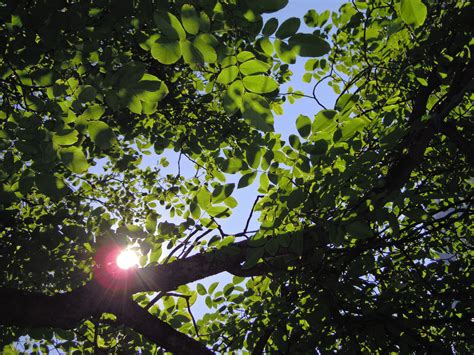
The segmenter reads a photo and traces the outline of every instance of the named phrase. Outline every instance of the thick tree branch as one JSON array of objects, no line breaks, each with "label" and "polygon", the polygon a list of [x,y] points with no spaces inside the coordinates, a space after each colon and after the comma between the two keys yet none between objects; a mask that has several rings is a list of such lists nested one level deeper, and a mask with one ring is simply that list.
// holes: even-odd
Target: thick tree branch
[{"label": "thick tree branch", "polygon": [[447,136],[456,146],[460,152],[464,155],[471,166],[474,166],[474,154],[472,148],[472,144],[466,139],[458,131],[455,124],[451,122],[446,122],[441,125],[440,130],[443,134]]},{"label": "thick tree branch", "polygon": [[415,100],[415,104],[409,119],[411,126],[410,131],[408,135],[401,144],[401,148],[386,176],[384,186],[376,192],[391,192],[401,188],[408,179],[415,168],[419,165],[423,158],[424,153],[435,133],[435,126],[440,125],[452,109],[460,103],[466,93],[472,91],[474,84],[474,62],[471,60],[464,70],[460,70],[455,76],[447,94],[443,101],[438,104],[431,113],[431,116],[425,125],[422,118],[426,113],[426,105],[430,94],[438,85],[437,79],[433,79],[429,81],[429,87],[421,89],[419,94]]},{"label": "thick tree branch", "polygon": [[129,300],[118,307],[110,310],[118,317],[118,321],[142,334],[150,340],[175,354],[213,354],[204,345],[189,337],[177,331],[172,327],[166,323],[152,315],[131,300]]}]

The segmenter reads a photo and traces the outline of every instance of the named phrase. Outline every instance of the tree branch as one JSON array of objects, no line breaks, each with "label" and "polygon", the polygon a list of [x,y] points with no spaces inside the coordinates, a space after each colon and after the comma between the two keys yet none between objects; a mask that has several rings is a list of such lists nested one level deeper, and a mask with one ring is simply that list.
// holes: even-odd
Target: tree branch
[{"label": "tree branch", "polygon": [[122,324],[129,327],[142,334],[147,338],[155,343],[176,354],[212,354],[212,352],[201,343],[184,334],[177,331],[172,327],[166,323],[152,315],[131,300],[129,300],[118,307],[114,307],[113,312]]}]

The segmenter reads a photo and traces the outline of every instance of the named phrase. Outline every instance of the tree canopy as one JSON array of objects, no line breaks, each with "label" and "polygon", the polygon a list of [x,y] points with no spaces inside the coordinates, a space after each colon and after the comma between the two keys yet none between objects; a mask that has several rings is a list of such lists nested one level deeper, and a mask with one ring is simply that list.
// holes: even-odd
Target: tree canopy
[{"label": "tree canopy", "polygon": [[[400,352],[472,353],[472,275],[473,135],[473,8],[470,1],[406,0],[348,1],[336,13],[309,11],[302,19],[273,17],[289,0],[96,0],[5,0],[0,6],[0,338],[4,353],[14,353],[19,341],[38,353],[55,349],[75,353],[203,353],[244,351],[253,353]],[[237,189],[258,189],[248,216],[239,222],[241,232],[230,234],[220,225],[242,201],[235,198]],[[314,107],[314,114],[291,117],[297,130],[287,138],[274,130],[274,116],[282,113],[285,102]],[[140,266],[120,272],[109,257],[127,245],[140,252]],[[329,85],[338,97],[331,107],[318,96],[321,85]],[[313,92],[281,88],[291,79],[313,84]],[[305,61],[304,78],[292,78],[292,63]],[[201,318],[193,315],[195,301],[209,308]],[[196,169],[192,177],[180,172],[184,160]],[[176,174],[165,170],[174,150]],[[206,277],[231,273],[210,284]]]}]

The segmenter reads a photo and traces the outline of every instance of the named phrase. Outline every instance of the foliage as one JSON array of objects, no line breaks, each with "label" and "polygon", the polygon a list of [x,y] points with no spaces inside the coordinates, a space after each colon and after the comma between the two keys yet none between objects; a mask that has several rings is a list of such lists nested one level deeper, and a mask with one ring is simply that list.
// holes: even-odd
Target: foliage
[{"label": "foliage", "polygon": [[[237,351],[302,353],[338,351],[391,352],[469,352],[472,327],[472,217],[473,115],[472,4],[468,1],[402,0],[352,1],[335,13],[310,11],[301,19],[262,18],[285,7],[288,0],[245,0],[103,1],[7,1],[1,6],[0,113],[0,324],[0,336],[7,354],[18,339],[46,352],[49,345],[66,351],[119,353],[132,351],[219,352]],[[142,254],[140,268],[106,285],[97,281],[105,265],[97,255],[111,245],[134,245]],[[227,235],[219,223],[237,207],[236,190],[250,186],[259,190],[249,218],[258,218],[258,230],[250,231],[248,220],[241,220],[241,234]],[[295,116],[295,133],[286,142],[274,128],[274,114],[282,112],[282,103],[308,100],[315,106],[315,117]],[[297,60],[306,60],[304,81],[315,84],[311,95],[279,89],[292,78],[291,65]],[[338,96],[333,108],[326,107],[317,95],[320,83],[327,83]],[[235,275],[224,285],[191,282],[227,271]],[[200,297],[210,312],[196,322],[190,308]],[[168,174],[166,154],[172,149],[177,153],[176,174]],[[196,169],[194,177],[181,174],[181,160],[188,160]]]}]

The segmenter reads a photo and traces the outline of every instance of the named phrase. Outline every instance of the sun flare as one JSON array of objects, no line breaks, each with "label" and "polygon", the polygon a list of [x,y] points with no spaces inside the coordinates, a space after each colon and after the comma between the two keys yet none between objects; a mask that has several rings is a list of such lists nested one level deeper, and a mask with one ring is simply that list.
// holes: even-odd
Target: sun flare
[{"label": "sun flare", "polygon": [[117,257],[116,262],[118,267],[125,270],[138,265],[139,258],[137,253],[131,250],[123,250]]}]

